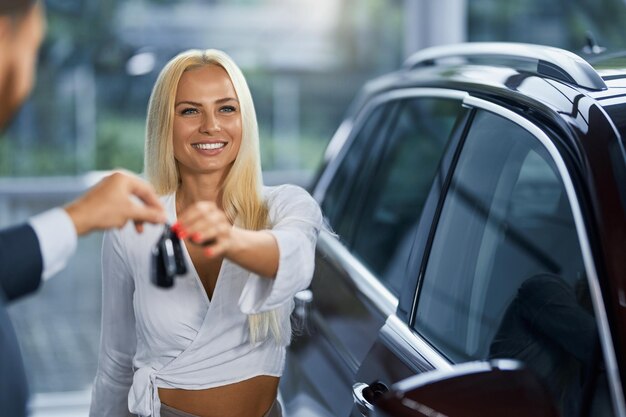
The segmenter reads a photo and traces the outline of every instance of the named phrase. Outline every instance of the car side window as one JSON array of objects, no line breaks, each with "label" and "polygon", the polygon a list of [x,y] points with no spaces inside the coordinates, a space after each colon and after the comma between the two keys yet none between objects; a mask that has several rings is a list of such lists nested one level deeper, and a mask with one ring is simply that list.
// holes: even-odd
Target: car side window
[{"label": "car side window", "polygon": [[365,120],[360,129],[351,140],[335,173],[321,203],[322,210],[327,219],[330,226],[341,236],[350,221],[350,213],[346,213],[342,209],[343,205],[353,189],[358,175],[357,171],[364,158],[364,154],[368,149],[374,137],[379,134],[384,124],[383,115],[386,109],[384,105],[379,105],[365,115],[361,120]]},{"label": "car side window", "polygon": [[362,200],[351,199],[346,207],[346,211],[360,214],[354,229],[351,251],[395,294],[399,294],[405,274],[404,268],[411,248],[411,240],[442,155],[456,120],[462,110],[461,101],[446,98],[416,97],[401,101],[388,134],[379,138],[385,145],[380,152],[369,153],[370,163],[375,164],[376,168]]},{"label": "car side window", "polygon": [[[478,110],[463,146],[441,211],[421,286],[414,324],[414,329],[453,362],[495,358],[508,358],[522,361],[541,378],[553,396],[563,416],[578,416],[584,396],[583,388],[588,380],[607,380],[597,375],[603,373],[596,354],[599,340],[574,219],[564,185],[552,159],[540,141],[523,128],[502,117]],[[600,415],[610,415],[610,403],[601,399],[603,395],[598,389],[594,406]]]}]

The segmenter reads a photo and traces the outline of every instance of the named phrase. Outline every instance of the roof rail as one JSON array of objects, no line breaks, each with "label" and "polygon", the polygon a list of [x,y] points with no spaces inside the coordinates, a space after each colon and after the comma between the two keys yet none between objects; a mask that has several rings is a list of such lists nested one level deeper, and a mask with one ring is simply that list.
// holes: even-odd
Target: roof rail
[{"label": "roof rail", "polygon": [[417,52],[408,58],[403,65],[403,69],[412,69],[420,66],[433,65],[435,61],[454,58],[479,58],[483,59],[494,58],[500,58],[523,63],[536,62],[538,74],[547,76],[591,90],[604,90],[608,88],[603,80],[590,64],[577,55],[562,49],[547,46],[519,43],[470,42],[465,43],[430,47]]}]

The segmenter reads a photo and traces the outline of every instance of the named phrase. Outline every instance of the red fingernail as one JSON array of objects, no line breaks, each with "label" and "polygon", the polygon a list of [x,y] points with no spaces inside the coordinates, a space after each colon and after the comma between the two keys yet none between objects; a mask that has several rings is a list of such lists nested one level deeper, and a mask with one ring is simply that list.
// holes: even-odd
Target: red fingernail
[{"label": "red fingernail", "polygon": [[177,232],[178,232],[180,228],[180,224],[178,222],[174,223],[171,227],[171,230],[176,233]]},{"label": "red fingernail", "polygon": [[179,229],[176,233],[180,239],[185,239],[188,235],[189,234],[185,231],[181,229]]},{"label": "red fingernail", "polygon": [[196,242],[201,240],[201,234],[198,232],[196,232],[191,235],[191,240],[196,241]]},{"label": "red fingernail", "polygon": [[208,248],[204,250],[205,255],[209,257],[210,257],[214,254],[213,253],[212,249]]}]

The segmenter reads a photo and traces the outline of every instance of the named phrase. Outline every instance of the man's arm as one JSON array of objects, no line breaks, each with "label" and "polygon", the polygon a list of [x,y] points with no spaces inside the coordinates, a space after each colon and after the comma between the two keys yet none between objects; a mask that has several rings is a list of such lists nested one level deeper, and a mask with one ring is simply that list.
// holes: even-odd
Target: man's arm
[{"label": "man's arm", "polygon": [[7,300],[10,301],[32,292],[36,290],[40,284],[43,268],[43,261],[37,236],[33,228],[28,224],[23,224],[0,231],[0,285]]},{"label": "man's arm", "polygon": [[132,175],[118,172],[105,178],[79,198],[69,204],[63,209],[57,208],[31,218],[30,223],[0,231],[0,287],[9,301],[29,293],[37,289],[42,279],[49,277],[62,269],[75,250],[77,237],[95,231],[124,226],[128,220],[134,221],[138,231],[142,230],[143,222],[161,223],[166,220],[164,211],[152,187],[144,181]]},{"label": "man's arm", "polygon": [[56,208],[34,216],[29,219],[29,223],[34,230],[37,236],[43,263],[42,279],[46,280],[64,268],[70,257],[74,254],[77,244],[77,235],[74,223],[66,211],[60,208]]}]

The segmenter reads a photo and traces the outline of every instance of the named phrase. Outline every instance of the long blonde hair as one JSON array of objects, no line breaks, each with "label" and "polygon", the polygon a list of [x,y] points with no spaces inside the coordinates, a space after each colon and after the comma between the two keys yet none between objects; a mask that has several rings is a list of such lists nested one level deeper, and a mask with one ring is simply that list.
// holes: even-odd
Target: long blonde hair
[{"label": "long blonde hair", "polygon": [[[160,73],[151,94],[148,106],[144,160],[145,175],[160,195],[173,193],[178,189],[180,178],[173,150],[173,126],[175,99],[179,80],[185,71],[208,65],[217,65],[223,68],[229,76],[236,92],[240,107],[242,124],[242,139],[238,154],[224,182],[222,192],[222,207],[230,221],[240,227],[251,230],[261,230],[269,227],[269,218],[267,205],[261,196],[262,184],[258,127],[252,96],[243,73],[226,53],[213,49],[206,50],[189,50],[179,54],[167,63]],[[265,339],[271,330],[276,340],[282,340],[283,336],[277,310],[248,315],[250,338],[253,343]]]}]

